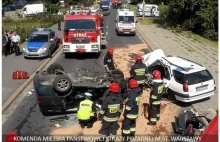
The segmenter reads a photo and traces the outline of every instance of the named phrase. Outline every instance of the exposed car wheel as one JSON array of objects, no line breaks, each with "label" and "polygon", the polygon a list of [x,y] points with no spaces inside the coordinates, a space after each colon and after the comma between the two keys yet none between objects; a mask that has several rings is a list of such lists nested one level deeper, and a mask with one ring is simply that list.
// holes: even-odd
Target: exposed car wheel
[{"label": "exposed car wheel", "polygon": [[55,90],[58,96],[67,96],[71,93],[72,89],[72,83],[70,78],[66,75],[60,75],[56,77],[53,83],[54,87]]},{"label": "exposed car wheel", "polygon": [[114,79],[112,80],[118,82],[116,83],[121,83],[124,79],[124,74],[121,70],[117,69],[113,70],[112,70],[110,74],[112,79]]},{"label": "exposed car wheel", "polygon": [[175,103],[177,101],[173,92],[174,91],[168,90],[168,95],[167,93],[168,97],[167,95],[169,101],[173,103]]},{"label": "exposed car wheel", "polygon": [[64,69],[60,64],[54,63],[50,65],[47,69],[47,74],[53,74],[58,75],[62,74],[62,73],[55,71],[58,70],[64,71]]}]

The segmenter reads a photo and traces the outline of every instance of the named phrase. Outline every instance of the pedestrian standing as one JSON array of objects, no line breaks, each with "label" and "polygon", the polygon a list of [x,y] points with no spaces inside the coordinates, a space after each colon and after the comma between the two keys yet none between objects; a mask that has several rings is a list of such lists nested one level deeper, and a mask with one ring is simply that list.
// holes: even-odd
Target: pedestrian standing
[{"label": "pedestrian standing", "polygon": [[146,66],[142,61],[142,57],[138,55],[135,57],[135,64],[131,67],[130,74],[131,78],[136,79],[139,85],[139,86],[142,90],[143,92],[143,88],[145,83],[145,79],[147,75],[148,71],[147,67]]},{"label": "pedestrian standing", "polygon": [[7,33],[9,41],[9,44],[8,45],[10,54],[14,53],[14,50],[12,45],[11,44],[11,38],[13,34],[13,31],[11,30],[10,29],[8,33]]},{"label": "pedestrian standing", "polygon": [[114,142],[116,138],[117,131],[119,127],[118,121],[120,117],[121,113],[123,109],[123,100],[120,95],[120,89],[119,84],[115,83],[112,83],[109,87],[109,93],[104,97],[102,106],[98,118],[102,120],[102,126],[100,130],[99,129],[99,133],[102,137],[96,142],[105,142],[107,136],[110,136],[110,138],[109,142]]},{"label": "pedestrian standing", "polygon": [[4,52],[4,56],[5,54],[6,58],[9,53],[9,48],[7,47],[9,39],[8,41],[8,38],[7,33],[5,30],[4,33],[2,35],[2,45]]},{"label": "pedestrian standing", "polygon": [[129,86],[130,90],[129,91],[128,96],[125,101],[124,119],[122,123],[122,131],[123,141],[126,142],[130,141],[132,137],[135,137],[136,127],[136,120],[138,117],[139,109],[139,105],[141,98],[141,91],[142,91],[140,87],[138,86],[138,82],[136,80],[132,79],[129,82]]},{"label": "pedestrian standing", "polygon": [[160,117],[160,103],[162,96],[165,87],[161,78],[161,72],[158,70],[154,70],[153,73],[153,81],[152,90],[150,96],[150,119],[148,123],[146,124],[151,125],[156,125],[156,122],[159,121]]},{"label": "pedestrian standing", "polygon": [[12,45],[14,49],[15,53],[15,56],[19,56],[20,54],[20,50],[19,46],[20,42],[20,36],[16,34],[18,33],[14,32],[13,36],[11,37]]}]

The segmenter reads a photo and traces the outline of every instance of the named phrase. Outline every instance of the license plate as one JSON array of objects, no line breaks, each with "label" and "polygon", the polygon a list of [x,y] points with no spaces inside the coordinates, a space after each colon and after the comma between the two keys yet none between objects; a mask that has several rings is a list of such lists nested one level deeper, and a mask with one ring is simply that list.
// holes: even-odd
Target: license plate
[{"label": "license plate", "polygon": [[85,48],[85,45],[76,45],[76,48]]},{"label": "license plate", "polygon": [[38,55],[38,53],[36,52],[30,52],[29,55]]},{"label": "license plate", "polygon": [[204,86],[196,88],[197,93],[199,91],[201,91],[206,90],[208,87],[209,86]]}]

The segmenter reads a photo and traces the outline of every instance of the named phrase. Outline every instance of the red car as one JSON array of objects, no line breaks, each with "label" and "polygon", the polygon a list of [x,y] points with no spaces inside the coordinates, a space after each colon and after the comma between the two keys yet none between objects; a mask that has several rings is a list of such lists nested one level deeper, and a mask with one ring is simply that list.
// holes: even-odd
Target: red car
[{"label": "red car", "polygon": [[218,142],[218,113],[208,126],[203,133],[201,137],[201,138],[200,142]]}]

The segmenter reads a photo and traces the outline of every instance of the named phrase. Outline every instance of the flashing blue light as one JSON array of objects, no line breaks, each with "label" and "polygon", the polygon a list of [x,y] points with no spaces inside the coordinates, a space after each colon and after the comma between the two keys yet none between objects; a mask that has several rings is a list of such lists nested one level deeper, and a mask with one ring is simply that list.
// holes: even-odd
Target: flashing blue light
[{"label": "flashing blue light", "polygon": [[34,30],[35,32],[40,31],[48,31],[49,32],[53,30],[50,28],[35,28]]}]

